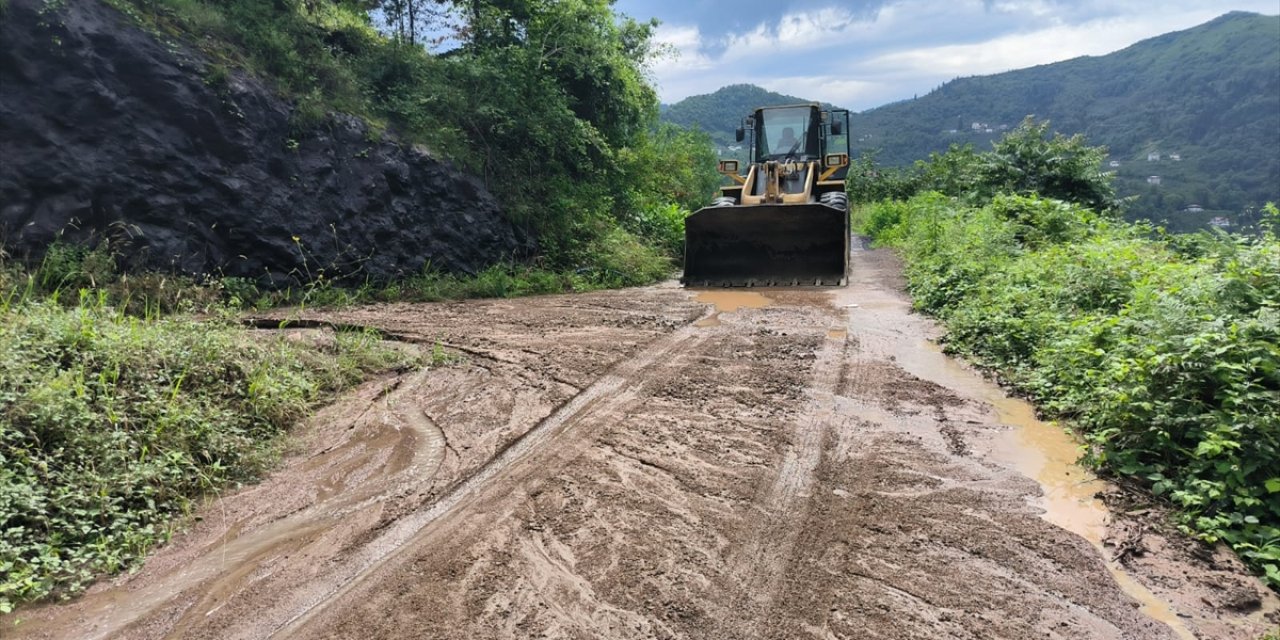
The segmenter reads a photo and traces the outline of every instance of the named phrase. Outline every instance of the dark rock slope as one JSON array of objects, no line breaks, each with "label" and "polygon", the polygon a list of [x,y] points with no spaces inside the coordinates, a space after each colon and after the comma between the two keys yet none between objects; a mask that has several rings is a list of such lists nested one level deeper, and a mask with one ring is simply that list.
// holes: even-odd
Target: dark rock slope
[{"label": "dark rock slope", "polygon": [[529,253],[529,242],[509,223],[482,184],[422,150],[373,140],[362,121],[340,115],[304,134],[292,133],[290,105],[253,77],[235,71],[223,82],[209,82],[208,64],[196,51],[158,39],[99,0],[67,0],[58,10],[42,15],[44,0],[11,0],[0,20],[0,249],[15,257],[37,258],[59,233],[72,242],[109,241],[131,267],[273,279],[278,283],[324,275],[380,280],[418,271],[426,263],[448,271],[473,272],[499,260]]}]

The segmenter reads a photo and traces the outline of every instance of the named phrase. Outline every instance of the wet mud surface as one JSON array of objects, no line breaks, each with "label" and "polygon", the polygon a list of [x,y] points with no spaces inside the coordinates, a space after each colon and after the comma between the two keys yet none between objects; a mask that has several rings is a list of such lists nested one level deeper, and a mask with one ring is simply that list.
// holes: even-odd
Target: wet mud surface
[{"label": "wet mud surface", "polygon": [[1277,601],[1228,556],[1171,533],[1158,509],[1069,465],[1076,446],[1065,434],[931,346],[937,328],[909,311],[892,254],[857,250],[851,286],[833,290],[687,291],[673,285],[581,295],[426,305],[389,305],[304,315],[310,320],[377,327],[411,348],[456,354],[454,363],[371,381],[299,428],[298,440],[281,469],[261,484],[209,503],[191,528],[157,551],[138,572],[98,586],[71,603],[20,611],[5,638],[1118,638],[1255,638],[1276,624]]}]

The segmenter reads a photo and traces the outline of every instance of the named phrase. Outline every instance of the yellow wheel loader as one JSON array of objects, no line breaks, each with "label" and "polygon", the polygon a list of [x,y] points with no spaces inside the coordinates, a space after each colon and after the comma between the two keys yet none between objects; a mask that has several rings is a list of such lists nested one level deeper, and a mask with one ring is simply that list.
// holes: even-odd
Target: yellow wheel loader
[{"label": "yellow wheel loader", "polygon": [[688,286],[779,286],[796,285],[841,286],[846,284],[849,261],[850,226],[844,180],[849,167],[848,110],[824,111],[817,103],[761,108],[745,118],[735,134],[739,143],[748,138],[749,159],[743,173],[737,160],[720,160],[719,171],[731,181],[709,205],[686,218],[684,285]]}]

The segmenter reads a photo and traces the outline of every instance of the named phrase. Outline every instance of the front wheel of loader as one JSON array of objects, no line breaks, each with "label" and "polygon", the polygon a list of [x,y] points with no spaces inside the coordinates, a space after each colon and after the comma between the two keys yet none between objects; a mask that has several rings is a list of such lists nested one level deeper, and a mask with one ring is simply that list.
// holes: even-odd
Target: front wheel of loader
[{"label": "front wheel of loader", "polygon": [[821,203],[834,208],[847,211],[848,209],[848,197],[846,193],[838,191],[822,193],[819,199]]}]

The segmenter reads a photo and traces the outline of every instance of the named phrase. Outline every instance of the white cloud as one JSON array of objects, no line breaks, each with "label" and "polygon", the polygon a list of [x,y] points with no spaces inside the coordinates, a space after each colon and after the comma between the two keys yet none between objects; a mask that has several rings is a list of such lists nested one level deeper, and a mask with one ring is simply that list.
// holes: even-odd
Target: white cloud
[{"label": "white cloud", "polygon": [[683,26],[663,24],[658,27],[654,36],[654,40],[659,43],[682,48],[700,48],[702,44],[700,30],[695,26]]},{"label": "white cloud", "polygon": [[785,50],[796,48],[810,48],[823,45],[835,38],[839,38],[846,30],[858,24],[853,15],[846,10],[837,8],[825,8],[817,11],[785,14],[776,29],[774,41]]},{"label": "white cloud", "polygon": [[670,48],[670,55],[663,55],[655,62],[655,72],[668,75],[678,71],[702,71],[716,66],[716,62],[703,52],[701,33],[696,26],[669,26],[664,24],[659,26],[653,40],[660,48]]},{"label": "white cloud", "polygon": [[1054,26],[1031,32],[1001,36],[982,43],[922,48],[884,54],[861,62],[859,66],[929,73],[929,75],[949,77],[995,73],[1089,55],[1103,55],[1123,48],[1145,38],[1207,21],[1218,15],[1216,11],[1183,14],[1117,18],[1093,21],[1082,24]]},{"label": "white cloud", "polygon": [[1028,15],[1037,17],[1052,16],[1056,13],[1052,4],[1044,0],[997,0],[986,4],[987,10],[1002,13],[1021,15]]},{"label": "white cloud", "polygon": [[787,12],[779,19],[711,43],[697,26],[662,24],[655,39],[681,51],[678,58],[658,61],[652,71],[663,101],[672,102],[694,94],[709,93],[727,84],[750,82],[775,91],[833,103],[860,110],[922,94],[955,77],[988,74],[1069,59],[1083,55],[1103,55],[1166,32],[1190,28],[1234,9],[1272,14],[1277,12],[1276,0],[1238,0],[1230,5],[1207,0],[1167,0],[1159,4],[1092,0],[895,0],[864,16],[839,7]]}]

